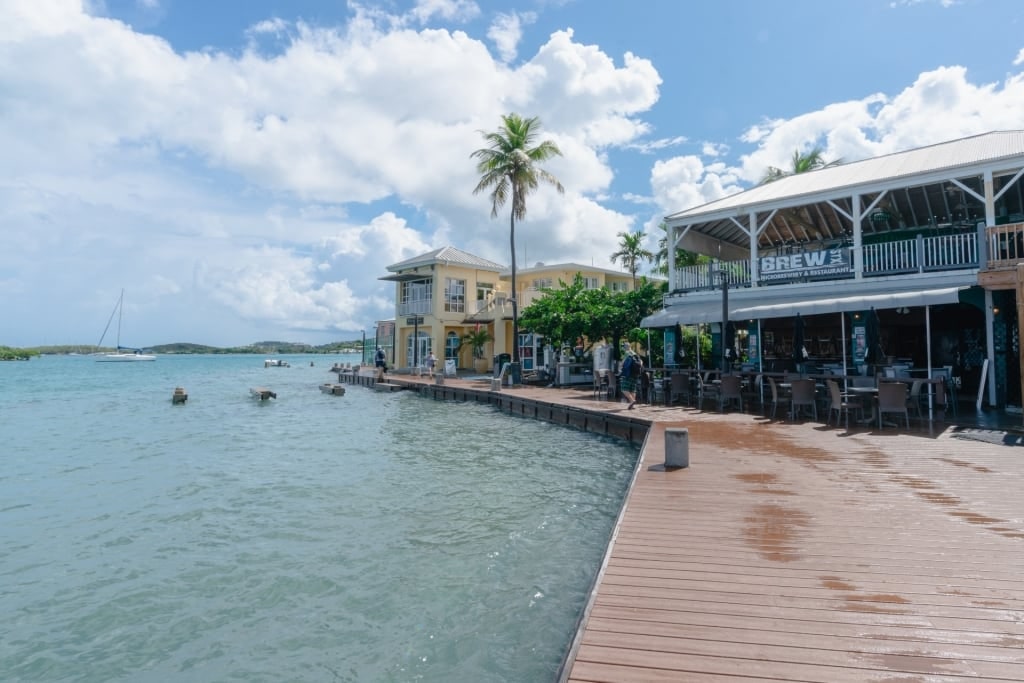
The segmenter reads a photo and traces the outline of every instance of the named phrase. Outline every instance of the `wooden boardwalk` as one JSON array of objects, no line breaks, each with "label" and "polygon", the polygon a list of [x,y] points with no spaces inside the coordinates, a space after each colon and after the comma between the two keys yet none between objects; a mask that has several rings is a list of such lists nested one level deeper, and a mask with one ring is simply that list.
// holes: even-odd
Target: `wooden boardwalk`
[{"label": "wooden boardwalk", "polygon": [[[637,471],[579,633],[573,643],[562,678],[569,682],[808,681],[831,683],[878,681],[1023,681],[1024,674],[1024,449],[956,438],[946,429],[848,431],[812,422],[788,423],[746,414],[721,414],[678,408],[639,406],[627,415],[652,424]],[[594,400],[589,392],[518,387],[509,393],[588,406],[588,410],[625,412],[625,404]],[[690,430],[690,468],[665,471],[664,428],[684,426]]]}]

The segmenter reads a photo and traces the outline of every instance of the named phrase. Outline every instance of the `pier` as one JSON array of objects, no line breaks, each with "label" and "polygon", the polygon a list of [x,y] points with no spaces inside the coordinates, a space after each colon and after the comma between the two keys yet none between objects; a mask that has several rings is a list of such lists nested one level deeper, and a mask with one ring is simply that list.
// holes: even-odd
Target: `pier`
[{"label": "pier", "polygon": [[[557,423],[642,443],[640,458],[597,579],[558,679],[565,683],[600,681],[819,681],[823,683],[875,681],[1024,681],[1024,586],[1018,578],[1024,563],[1024,508],[1019,499],[1024,467],[1016,436],[939,424],[916,431],[845,430],[813,422],[785,422],[743,412],[721,413],[676,406],[640,404],[628,412],[624,403],[596,398],[590,390],[518,386],[492,391],[489,382],[449,377],[442,386],[426,378],[388,374],[388,382],[437,400],[486,402],[507,413]],[[689,430],[689,467],[665,468],[665,429],[679,427]]]}]

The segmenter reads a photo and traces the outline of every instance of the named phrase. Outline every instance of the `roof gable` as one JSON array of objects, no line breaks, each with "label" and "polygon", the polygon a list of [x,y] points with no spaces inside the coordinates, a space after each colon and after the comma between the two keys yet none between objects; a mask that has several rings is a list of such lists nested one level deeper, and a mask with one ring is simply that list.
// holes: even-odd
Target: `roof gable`
[{"label": "roof gable", "polygon": [[505,266],[479,257],[451,246],[446,246],[386,267],[388,271],[395,272],[433,264],[462,266],[480,270],[499,272],[507,268]]}]

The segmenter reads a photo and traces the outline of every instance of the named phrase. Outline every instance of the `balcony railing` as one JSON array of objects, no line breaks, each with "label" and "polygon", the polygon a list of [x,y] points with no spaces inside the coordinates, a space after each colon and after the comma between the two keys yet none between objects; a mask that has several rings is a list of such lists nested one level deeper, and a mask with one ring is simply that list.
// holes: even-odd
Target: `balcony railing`
[{"label": "balcony railing", "polygon": [[432,301],[428,299],[404,302],[397,305],[397,316],[420,315],[428,315],[433,313]]},{"label": "balcony railing", "polygon": [[[864,277],[888,276],[915,272],[979,268],[978,233],[962,233],[930,237],[918,236],[913,239],[866,245],[862,247]],[[843,252],[847,261],[845,267],[831,262],[820,252],[796,252],[785,257],[806,264],[819,261],[818,267],[808,265],[783,272],[775,271],[768,275],[762,267],[760,285],[766,286],[814,280],[835,280],[848,279],[854,277],[852,249],[832,250],[832,252]],[[676,270],[675,292],[710,290],[720,286],[721,280],[718,271],[727,273],[730,286],[746,286],[751,283],[750,260],[741,260],[688,266]],[[1013,226],[999,226],[999,234],[989,233],[989,254],[1003,254],[1009,260],[1024,258],[1024,223]]]},{"label": "balcony railing", "polygon": [[987,265],[989,269],[994,269],[1014,267],[1024,258],[1024,222],[986,227],[986,237],[988,253]]}]

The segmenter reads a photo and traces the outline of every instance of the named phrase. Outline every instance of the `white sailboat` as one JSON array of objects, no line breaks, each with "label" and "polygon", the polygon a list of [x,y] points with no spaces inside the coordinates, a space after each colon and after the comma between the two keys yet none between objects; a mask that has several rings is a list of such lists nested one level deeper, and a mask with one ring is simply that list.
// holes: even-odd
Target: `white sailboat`
[{"label": "white sailboat", "polygon": [[103,340],[109,328],[115,313],[118,315],[117,341],[116,351],[112,353],[107,353],[101,354],[96,358],[97,362],[122,362],[155,361],[157,357],[154,355],[141,353],[139,350],[123,349],[120,344],[120,338],[124,293],[122,288],[121,294],[104,330],[100,340],[97,346],[102,346]]}]

